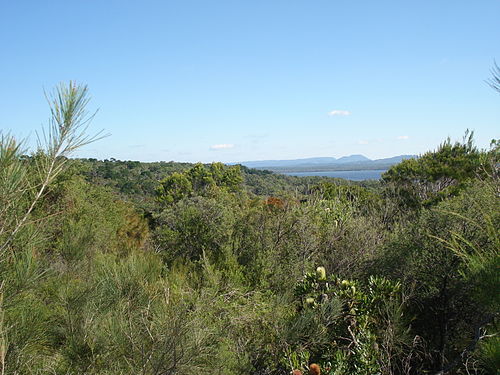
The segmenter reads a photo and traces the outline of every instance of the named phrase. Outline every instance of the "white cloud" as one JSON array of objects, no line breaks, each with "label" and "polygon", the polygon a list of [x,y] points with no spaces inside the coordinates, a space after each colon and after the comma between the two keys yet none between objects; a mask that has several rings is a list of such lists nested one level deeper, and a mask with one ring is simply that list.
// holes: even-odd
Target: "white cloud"
[{"label": "white cloud", "polygon": [[367,140],[360,140],[359,139],[358,144],[363,145],[369,144],[369,141]]},{"label": "white cloud", "polygon": [[406,135],[402,135],[404,136],[398,136],[397,139],[400,140],[408,140],[410,137]]},{"label": "white cloud", "polygon": [[330,112],[327,114],[330,116],[348,116],[352,113],[350,111],[344,110],[334,110]]},{"label": "white cloud", "polygon": [[234,148],[234,145],[232,144],[218,144],[210,146],[210,150],[221,150]]}]

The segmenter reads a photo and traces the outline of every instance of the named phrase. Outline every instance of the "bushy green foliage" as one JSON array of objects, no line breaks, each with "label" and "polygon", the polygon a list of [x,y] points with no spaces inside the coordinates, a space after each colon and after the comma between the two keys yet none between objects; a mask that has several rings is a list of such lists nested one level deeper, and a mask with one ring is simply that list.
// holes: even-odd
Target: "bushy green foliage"
[{"label": "bushy green foliage", "polygon": [[192,164],[184,163],[165,162],[147,163],[142,163],[135,161],[122,161],[111,158],[110,160],[80,159],[76,161],[81,166],[83,175],[92,183],[107,186],[120,193],[122,196],[131,197],[138,201],[144,200],[146,198],[155,196],[155,191],[159,181],[168,175],[181,172],[189,168]]},{"label": "bushy green foliage", "polygon": [[[292,333],[291,352],[287,353],[288,356],[298,356],[320,364],[326,374],[350,374],[399,373],[402,369],[402,355],[409,345],[404,319],[404,305],[400,283],[377,277],[370,277],[365,285],[355,281],[343,279],[329,275],[325,278],[323,270],[319,268],[316,273],[307,273],[294,289],[298,305],[297,312],[291,321]],[[299,367],[304,368],[308,363],[301,363]]]},{"label": "bushy green foliage", "polygon": [[413,328],[425,340],[429,350],[429,364],[436,370],[445,367],[449,358],[458,358],[470,343],[475,331],[493,322],[499,310],[499,303],[496,291],[500,286],[498,272],[494,271],[499,262],[498,231],[499,224],[498,189],[498,181],[479,181],[464,190],[460,195],[441,202],[431,209],[423,210],[415,221],[397,231],[387,244],[376,267],[386,275],[401,279],[411,288],[409,305],[414,316]]},{"label": "bushy green foliage", "polygon": [[167,261],[171,261],[178,257],[184,257],[191,260],[199,260],[205,255],[217,258],[221,257],[225,249],[231,245],[230,240],[234,218],[235,208],[229,200],[221,201],[216,199],[197,196],[192,198],[187,198],[170,207],[165,208],[157,219],[158,227],[156,232],[157,242],[161,247]]},{"label": "bushy green foliage", "polygon": [[366,213],[371,210],[375,210],[381,206],[381,197],[375,193],[365,188],[358,185],[335,184],[328,182],[323,182],[314,187],[313,186],[313,191],[317,191],[322,198],[329,200],[337,200],[341,202],[348,202],[359,211]]},{"label": "bushy green foliage", "polygon": [[213,163],[206,167],[203,164],[199,163],[182,173],[175,173],[161,180],[156,190],[159,201],[166,204],[176,203],[184,198],[198,195],[203,196],[216,194],[218,191],[237,192],[241,190],[242,178],[240,171],[239,166],[228,167],[220,163]]},{"label": "bushy green foliage", "polygon": [[436,151],[428,152],[416,159],[407,159],[389,169],[382,177],[384,183],[393,186],[402,204],[409,207],[431,206],[448,197],[456,195],[467,186],[468,182],[479,176],[483,176],[487,173],[490,166],[485,163],[484,154],[474,145],[473,132],[466,132],[463,142],[457,142],[453,143],[448,139],[440,145]]}]

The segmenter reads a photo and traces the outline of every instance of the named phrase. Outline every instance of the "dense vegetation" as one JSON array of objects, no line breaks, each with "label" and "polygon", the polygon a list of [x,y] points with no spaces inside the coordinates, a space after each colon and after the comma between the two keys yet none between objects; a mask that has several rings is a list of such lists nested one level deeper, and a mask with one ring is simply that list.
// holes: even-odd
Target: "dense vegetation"
[{"label": "dense vegetation", "polygon": [[497,374],[500,367],[499,308],[499,143],[493,142],[489,151],[476,149],[471,133],[461,142],[446,141],[433,151],[394,166],[376,183],[355,184],[333,179],[287,177],[237,166],[167,163],[145,163],[112,160],[68,159],[72,151],[96,138],[85,136],[87,88],[72,84],[58,87],[51,103],[52,121],[45,143],[29,157],[19,142],[5,133],[0,138],[0,374],[288,374],[293,370],[307,371],[312,363],[318,364],[322,374]]}]

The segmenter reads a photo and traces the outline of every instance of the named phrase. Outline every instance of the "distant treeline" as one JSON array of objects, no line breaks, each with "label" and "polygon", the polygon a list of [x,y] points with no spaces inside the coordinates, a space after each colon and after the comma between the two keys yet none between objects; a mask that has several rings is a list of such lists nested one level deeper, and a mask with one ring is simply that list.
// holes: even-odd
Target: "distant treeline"
[{"label": "distant treeline", "polygon": [[[158,181],[174,173],[184,172],[197,164],[189,163],[167,162],[153,162],[123,161],[112,159],[101,160],[93,159],[77,159],[73,162],[74,168],[78,168],[87,180],[95,184],[106,186],[130,198],[135,196],[139,199],[154,199]],[[264,196],[278,195],[286,193],[295,192],[302,194],[307,192],[318,183],[327,181],[339,184],[355,184],[371,188],[379,186],[379,182],[373,181],[351,182],[346,180],[324,177],[297,177],[281,175],[268,170],[261,170],[238,166],[243,178],[243,189],[249,193]]]}]

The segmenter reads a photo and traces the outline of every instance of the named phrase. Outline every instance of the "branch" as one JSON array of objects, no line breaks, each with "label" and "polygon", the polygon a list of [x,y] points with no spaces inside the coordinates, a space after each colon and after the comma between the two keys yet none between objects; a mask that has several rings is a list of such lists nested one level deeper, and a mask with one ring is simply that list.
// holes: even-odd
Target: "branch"
[{"label": "branch", "polygon": [[462,364],[462,360],[465,356],[474,351],[479,341],[492,335],[486,335],[482,334],[482,328],[486,325],[492,322],[496,316],[496,314],[491,314],[479,323],[475,328],[474,333],[474,337],[470,344],[462,351],[461,355],[457,357],[440,371],[433,375],[444,375],[450,372],[460,365]]},{"label": "branch", "polygon": [[[87,112],[86,107],[90,99],[87,86],[71,82],[67,85],[60,84],[51,96],[46,96],[51,112],[51,118],[48,132],[42,131],[43,137],[38,137],[38,144],[39,150],[43,150],[49,159],[36,160],[41,176],[42,182],[28,208],[8,237],[0,247],[0,252],[4,251],[18,232],[26,223],[29,217],[51,183],[64,169],[64,165],[68,156],[78,148],[103,138],[102,131],[92,136],[87,135],[86,131],[90,122],[95,115]],[[44,163],[41,167],[39,163]]]}]

